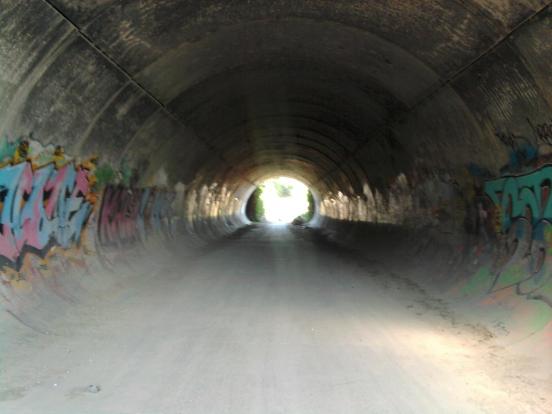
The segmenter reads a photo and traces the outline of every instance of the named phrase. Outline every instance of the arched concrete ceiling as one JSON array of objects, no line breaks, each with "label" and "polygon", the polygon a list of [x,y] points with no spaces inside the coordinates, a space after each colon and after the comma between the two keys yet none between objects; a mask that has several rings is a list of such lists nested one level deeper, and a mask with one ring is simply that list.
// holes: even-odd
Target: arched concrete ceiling
[{"label": "arched concrete ceiling", "polygon": [[[31,125],[42,118],[41,131],[66,130],[65,140],[78,152],[100,151],[115,159],[123,153],[138,159],[147,159],[151,173],[163,164],[173,181],[187,180],[200,170],[202,177],[250,185],[265,176],[287,171],[313,185],[336,182],[351,188],[361,188],[366,176],[379,183],[413,162],[417,151],[401,131],[400,120],[479,61],[530,18],[547,6],[546,0],[415,0],[329,1],[261,0],[246,1],[118,0],[33,0],[26,10],[9,0],[6,15],[22,13],[35,32],[48,16],[48,29],[41,39],[46,43],[57,45],[47,53],[35,45],[36,53],[26,53],[42,63],[29,74],[35,63],[26,63],[27,71],[11,69],[21,77],[35,79],[13,99],[25,107],[18,118]],[[76,102],[91,108],[83,115],[58,110]],[[74,73],[89,70],[95,80],[91,86]],[[473,122],[472,116],[455,111],[458,122]],[[340,176],[348,177],[345,184]]]}]

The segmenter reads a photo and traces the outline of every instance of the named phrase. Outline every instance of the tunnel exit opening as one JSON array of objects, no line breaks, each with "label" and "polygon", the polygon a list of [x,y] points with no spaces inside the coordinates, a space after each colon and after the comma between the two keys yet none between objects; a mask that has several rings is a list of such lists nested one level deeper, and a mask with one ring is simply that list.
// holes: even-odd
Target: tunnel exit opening
[{"label": "tunnel exit opening", "polygon": [[248,219],[254,222],[263,222],[284,224],[289,223],[303,224],[308,222],[314,217],[314,201],[312,193],[304,183],[296,179],[283,176],[266,179],[257,187],[248,200],[246,208],[246,212]]}]

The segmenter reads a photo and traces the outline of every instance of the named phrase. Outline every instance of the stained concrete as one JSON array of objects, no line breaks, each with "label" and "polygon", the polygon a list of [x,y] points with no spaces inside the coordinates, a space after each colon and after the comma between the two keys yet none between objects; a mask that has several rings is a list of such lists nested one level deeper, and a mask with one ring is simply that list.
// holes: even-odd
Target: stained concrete
[{"label": "stained concrete", "polygon": [[[551,160],[552,72],[552,8],[548,0],[376,0],[372,1],[172,0],[0,0],[0,134],[3,154],[19,138],[30,138],[35,148],[61,144],[76,163],[95,155],[116,176],[133,170],[139,174],[117,191],[129,195],[153,186],[178,193],[166,219],[179,230],[146,239],[129,238],[145,220],[128,220],[126,206],[113,206],[122,222],[111,221],[113,236],[106,245],[97,236],[100,218],[95,210],[73,250],[48,251],[51,262],[35,255],[17,257],[24,270],[7,263],[1,271],[0,412],[64,413],[262,412],[545,412],[550,411],[552,322],[552,257],[549,245],[548,178],[522,191],[531,214],[493,204],[484,192],[485,184],[504,175],[532,174]],[[311,189],[316,202],[315,230],[249,228],[242,212],[249,195],[264,178],[281,175],[302,179]],[[0,222],[3,236],[12,222],[4,204]],[[99,208],[105,184],[121,185],[117,179],[94,188]]]},{"label": "stained concrete", "polygon": [[166,170],[171,182],[191,183],[199,173],[201,184],[226,183],[239,199],[261,178],[283,171],[303,179],[323,195],[340,192],[360,197],[365,182],[385,193],[395,176],[416,169],[448,172],[458,177],[471,161],[496,173],[508,159],[509,147],[502,145],[495,132],[513,133],[540,144],[530,124],[548,123],[551,103],[549,70],[551,26],[549,0],[385,1],[201,1],[41,0],[19,1],[3,0],[0,12],[0,80],[3,92],[0,98],[0,133],[18,136],[32,132],[44,143],[61,144],[78,155],[100,154],[104,160],[117,164],[122,156],[140,167],[144,185],[160,169]]}]

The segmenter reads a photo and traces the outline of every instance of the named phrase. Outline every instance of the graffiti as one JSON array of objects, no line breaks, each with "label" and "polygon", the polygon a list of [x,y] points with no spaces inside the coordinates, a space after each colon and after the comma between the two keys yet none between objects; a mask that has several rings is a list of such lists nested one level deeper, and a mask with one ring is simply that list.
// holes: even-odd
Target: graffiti
[{"label": "graffiti", "polygon": [[469,174],[473,177],[491,177],[491,172],[486,168],[480,166],[472,162],[468,164],[467,169]]},{"label": "graffiti", "polygon": [[99,186],[103,187],[113,183],[116,175],[116,171],[108,164],[102,164],[97,168],[96,173],[97,181]]},{"label": "graffiti", "polygon": [[503,144],[512,149],[517,149],[519,146],[519,141],[523,141],[527,144],[532,144],[525,138],[521,137],[509,132],[504,132],[496,131],[495,135]]},{"label": "graffiti", "polygon": [[545,146],[552,146],[552,123],[542,123],[534,125],[528,118],[527,120],[535,136],[531,139],[508,132],[497,131],[495,134],[503,144],[510,149],[508,164],[501,168],[501,174],[517,171],[525,167],[536,168],[541,164],[550,162],[551,158],[549,149],[542,148]]},{"label": "graffiti", "polygon": [[530,299],[542,301],[552,306],[552,299],[546,290],[550,285],[550,252],[550,243],[552,232],[552,198],[549,193],[552,186],[552,165],[548,164],[526,174],[506,176],[485,182],[484,193],[492,203],[496,234],[498,234],[493,267],[494,276],[489,289],[490,293],[513,288],[516,293]]},{"label": "graffiti", "polygon": [[552,123],[544,123],[540,124],[536,124],[535,131],[539,140],[547,144],[552,145]]},{"label": "graffiti", "polygon": [[5,266],[18,268],[26,251],[31,251],[43,256],[52,246],[57,245],[68,248],[79,243],[81,234],[92,210],[92,204],[86,199],[90,191],[89,170],[69,164],[57,169],[54,164],[49,164],[37,170],[33,170],[31,162],[27,161],[14,165],[10,165],[0,169],[0,260]]},{"label": "graffiti", "polygon": [[172,232],[172,204],[176,193],[154,188],[132,189],[126,187],[109,185],[105,189],[103,195],[99,217],[98,236],[100,243],[104,245],[133,243],[139,241],[145,242],[151,232],[171,236]]},{"label": "graffiti", "polygon": [[0,143],[0,162],[7,164],[12,158],[16,150],[20,143],[20,139],[16,139],[12,140],[6,134]]},{"label": "graffiti", "polygon": [[541,148],[541,144],[552,145],[552,125],[542,124],[535,126],[528,120],[531,127],[535,133],[536,137],[531,139],[508,132],[502,132],[498,131],[494,134],[499,138],[502,143],[510,149],[508,162],[505,166],[501,168],[501,173],[504,174],[510,172],[518,171],[525,167],[536,167],[539,161],[539,157],[547,153]]},{"label": "graffiti", "polygon": [[522,168],[530,165],[538,159],[539,153],[538,148],[531,144],[527,142],[518,142],[512,146],[508,158],[508,162],[505,166],[501,168],[501,172],[504,173],[511,171],[516,171]]},{"label": "graffiti", "polygon": [[140,195],[137,191],[133,192],[123,187],[107,186],[104,191],[99,216],[99,222],[98,233],[99,239],[102,244],[109,244],[109,242],[129,242],[138,240],[138,230],[136,224],[140,207]]},{"label": "graffiti", "polygon": [[109,163],[104,163],[97,167],[96,174],[98,185],[103,188],[108,185],[119,185],[132,188],[137,186],[139,179],[138,168],[130,168],[129,163],[123,159],[120,164],[120,169],[114,169]]},{"label": "graffiti", "polygon": [[495,136],[497,136],[503,144],[514,150],[518,149],[520,146],[525,145],[537,146],[540,144],[552,145],[552,122],[545,122],[534,125],[529,118],[527,121],[533,131],[536,138],[531,140],[527,138],[508,132],[503,132],[499,131],[495,132]]},{"label": "graffiti", "polygon": [[58,169],[71,162],[71,158],[66,156],[64,147],[60,145],[51,145],[44,146],[39,142],[32,139],[34,134],[30,133],[28,138],[23,137],[12,140],[6,135],[0,143],[0,168],[9,165],[14,165],[23,162],[31,162],[34,169],[40,168],[48,164],[53,163]]},{"label": "graffiti", "polygon": [[485,185],[485,192],[496,206],[500,207],[503,214],[502,221],[502,230],[506,232],[509,230],[514,220],[524,217],[534,226],[543,220],[547,220],[552,221],[552,197],[549,197],[552,180],[552,165],[547,165],[526,175],[508,176],[486,182]]}]

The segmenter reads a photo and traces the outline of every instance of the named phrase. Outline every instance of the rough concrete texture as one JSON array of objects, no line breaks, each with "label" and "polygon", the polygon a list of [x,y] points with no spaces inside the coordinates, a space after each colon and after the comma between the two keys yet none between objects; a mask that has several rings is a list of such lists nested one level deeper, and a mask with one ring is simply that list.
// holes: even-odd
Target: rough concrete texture
[{"label": "rough concrete texture", "polygon": [[[183,412],[506,412],[549,413],[552,396],[552,165],[552,6],[545,0],[238,1],[0,0],[0,211],[1,321],[0,412],[178,413]],[[249,228],[243,213],[248,197],[262,179],[283,174],[300,179],[310,187],[318,205],[310,229]],[[101,362],[88,368],[85,361],[92,348]],[[64,343],[74,356],[61,358]],[[320,327],[323,338],[307,333]]]},{"label": "rough concrete texture", "polygon": [[[105,291],[67,292],[78,305],[62,299],[64,312],[48,315],[48,332],[32,331],[12,318],[1,322],[11,334],[3,344],[7,358],[3,365],[1,410],[7,413],[197,413],[342,413],[529,413],[548,413],[550,382],[528,383],[527,365],[533,364],[506,351],[481,324],[455,316],[448,306],[408,280],[389,271],[385,264],[339,247],[316,232],[284,226],[251,226],[200,255],[153,262],[133,255],[133,263],[118,268],[118,283]],[[96,288],[99,281],[95,275],[94,283],[83,281]]]}]

